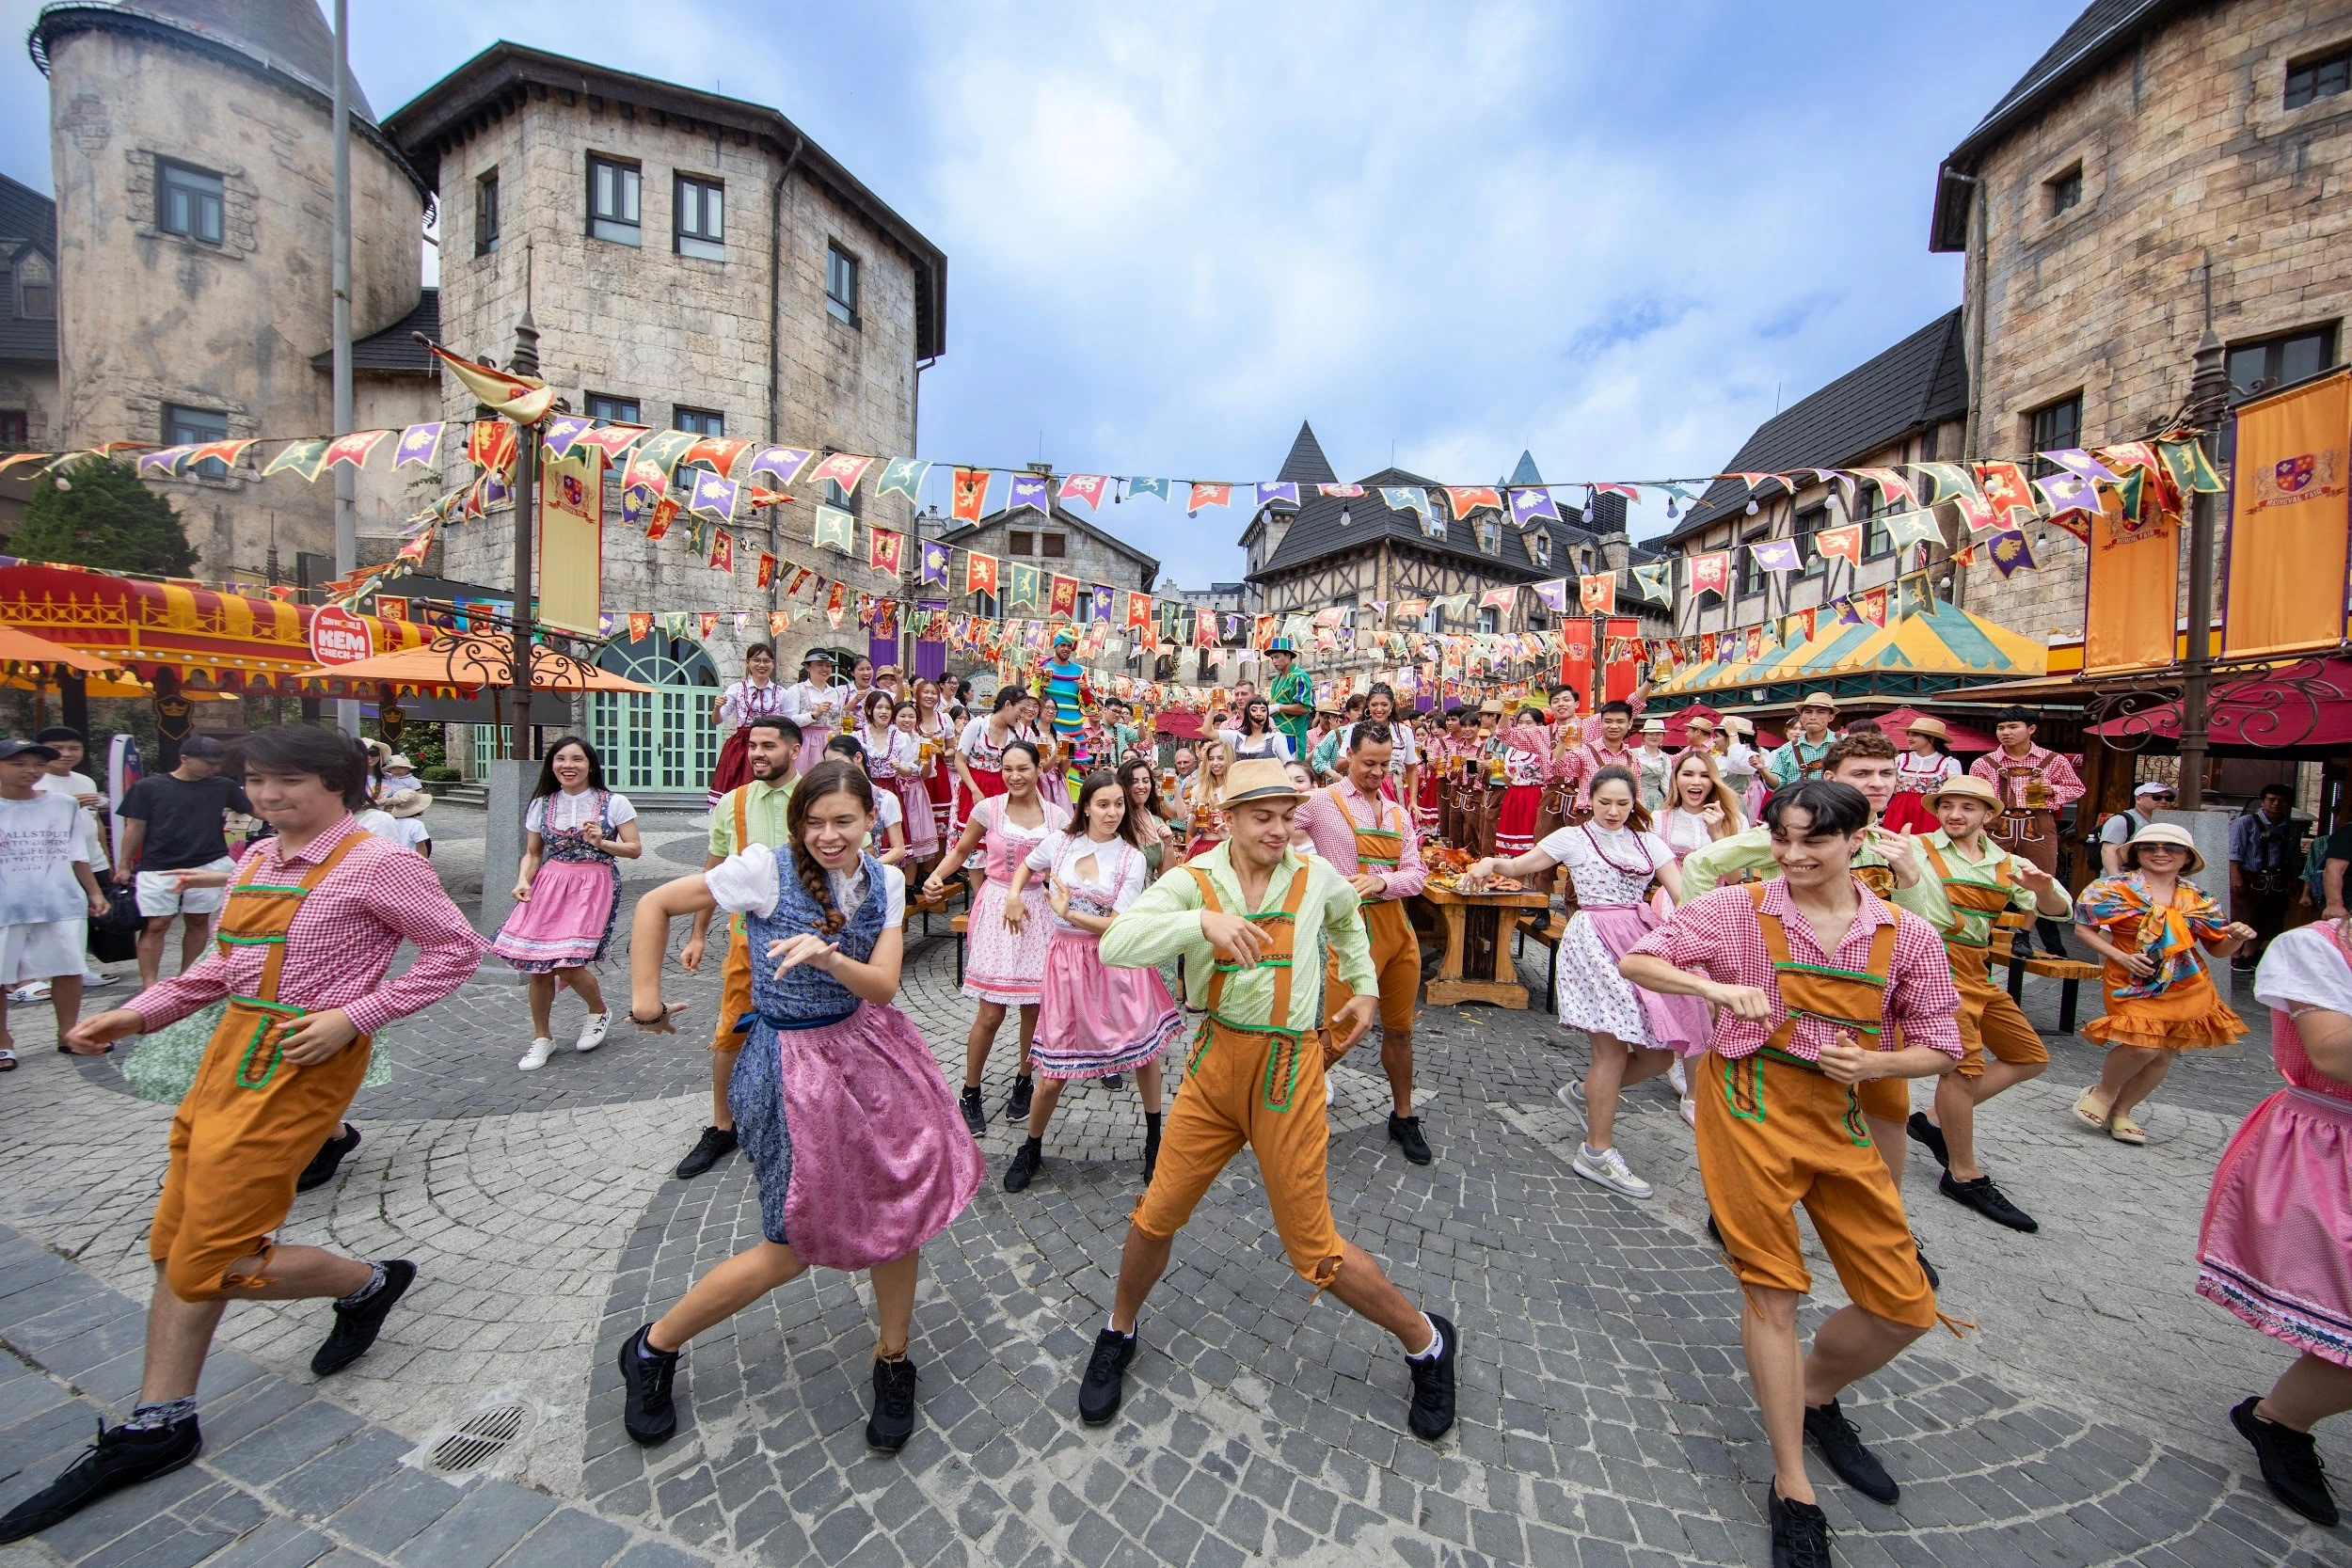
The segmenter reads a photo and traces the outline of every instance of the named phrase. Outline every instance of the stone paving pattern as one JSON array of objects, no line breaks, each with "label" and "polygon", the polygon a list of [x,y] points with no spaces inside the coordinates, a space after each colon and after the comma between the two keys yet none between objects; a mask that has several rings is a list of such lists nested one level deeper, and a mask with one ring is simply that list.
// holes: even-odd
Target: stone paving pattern
[{"label": "stone paving pattern", "polygon": [[[694,1342],[678,1377],[685,1423],[672,1444],[642,1451],[621,1433],[614,1348],[704,1269],[757,1237],[757,1202],[739,1159],[691,1183],[668,1174],[706,1117],[712,973],[671,978],[697,1023],[676,1038],[617,1033],[603,1050],[516,1073],[526,1031],[520,988],[488,977],[392,1036],[395,1077],[355,1109],[367,1140],[332,1186],[298,1198],[287,1237],[420,1260],[425,1273],[367,1359],[324,1384],[306,1370],[327,1316],[316,1303],[232,1307],[203,1391],[207,1452],[199,1465],[0,1554],[0,1568],[63,1562],[187,1564],[795,1563],[1234,1564],[1248,1561],[1634,1564],[1762,1562],[1765,1449],[1737,1349],[1737,1288],[1709,1245],[1687,1133],[1660,1085],[1629,1095],[1619,1143],[1660,1193],[1645,1204],[1613,1196],[1567,1170],[1580,1129],[1551,1097],[1585,1054],[1541,1012],[1432,1008],[1422,1015],[1422,1102],[1438,1163],[1409,1167],[1381,1135],[1386,1088],[1368,1052],[1337,1069],[1331,1177],[1342,1228],[1465,1334],[1461,1424],[1434,1447],[1402,1434],[1406,1372],[1387,1337],[1309,1291],[1280,1258],[1246,1154],[1201,1206],[1148,1311],[1120,1419],[1098,1432],[1073,1420],[1075,1378],[1104,1311],[1140,1162],[1135,1090],[1073,1089],[1029,1192],[1007,1196],[996,1181],[1020,1134],[998,1118],[984,1137],[991,1182],[926,1257],[912,1353],[923,1369],[918,1434],[895,1460],[863,1449],[872,1319],[863,1279],[814,1272]],[[1855,1419],[1905,1487],[1896,1509],[1870,1504],[1816,1470],[1846,1564],[2352,1562],[2342,1534],[2305,1527],[2263,1490],[2225,1410],[2278,1375],[2287,1353],[2192,1295],[2195,1228],[2215,1157],[2240,1115],[2274,1085],[2260,1031],[2249,1045],[2185,1059],[2157,1098],[2145,1150],[2079,1132],[2064,1112],[2098,1058],[2084,1041],[2053,1037],[2053,1071],[1987,1108],[1984,1157],[2044,1229],[2012,1238],[1934,1195],[1931,1162],[1915,1152],[1906,1197],[1968,1338],[1934,1335],[1848,1396]],[[169,1111],[128,1097],[114,1065],[52,1053],[44,1007],[17,1009],[25,1068],[0,1083],[11,1133],[0,1145],[0,1496],[4,1507],[43,1483],[134,1391],[148,1271],[143,1246]],[[912,954],[902,999],[954,1080],[968,1020],[943,927]],[[527,1413],[516,1441],[475,1474],[437,1476],[425,1456],[470,1414],[506,1404]],[[658,824],[631,890],[700,862],[693,833]],[[435,819],[451,881],[480,869],[455,813]],[[1012,1071],[1009,1028],[987,1074],[994,1117]],[[2352,1439],[2320,1429],[2334,1472],[2352,1475]],[[1817,1252],[1816,1318],[1843,1298]],[[2032,984],[2028,1009],[2052,1030],[2056,990]]]}]

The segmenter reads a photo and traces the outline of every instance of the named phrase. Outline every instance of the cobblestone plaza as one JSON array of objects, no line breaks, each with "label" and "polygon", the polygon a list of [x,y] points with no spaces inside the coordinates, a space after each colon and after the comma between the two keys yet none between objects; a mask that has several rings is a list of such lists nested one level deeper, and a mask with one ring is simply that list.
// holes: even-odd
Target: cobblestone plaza
[{"label": "cobblestone plaza", "polygon": [[[1045,1172],[1018,1197],[997,1181],[1019,1136],[999,1115],[1012,1069],[1009,1027],[990,1068],[989,1185],[925,1258],[912,1354],[922,1369],[918,1433],[898,1457],[870,1456],[862,1441],[872,1325],[862,1279],[812,1273],[691,1344],[679,1377],[684,1427],[666,1447],[642,1450],[622,1433],[614,1348],[706,1268],[758,1236],[757,1198],[739,1157],[690,1183],[670,1175],[707,1116],[707,1024],[716,1002],[716,968],[674,980],[693,1022],[675,1039],[618,1031],[601,1051],[516,1072],[527,1031],[521,989],[490,974],[390,1034],[394,1077],[354,1109],[366,1141],[331,1185],[298,1198],[286,1239],[417,1260],[423,1274],[364,1360],[325,1382],[304,1370],[326,1322],[320,1304],[232,1306],[203,1386],[204,1457],[0,1554],[0,1563],[349,1565],[983,1564],[1505,1563],[1617,1565],[1761,1562],[1767,1453],[1739,1352],[1735,1283],[1708,1240],[1690,1137],[1658,1085],[1629,1094],[1619,1144],[1659,1196],[1629,1201],[1570,1173],[1579,1127],[1552,1098],[1585,1053],[1541,1011],[1425,1008],[1416,1038],[1433,1166],[1408,1166],[1382,1136],[1387,1090],[1369,1052],[1338,1069],[1330,1179],[1341,1228],[1463,1331],[1461,1420],[1438,1445],[1405,1436],[1406,1370],[1384,1335],[1310,1291],[1283,1261],[1245,1156],[1180,1237],[1114,1425],[1082,1428],[1073,1401],[1138,1183],[1142,1128],[1133,1090],[1073,1089],[1048,1136]],[[1926,1154],[1914,1150],[1906,1198],[1965,1338],[1936,1333],[1854,1390],[1848,1408],[1904,1490],[1883,1509],[1817,1473],[1844,1562],[2196,1565],[2352,1561],[2339,1534],[2304,1526],[2265,1493],[2225,1412],[2284,1368],[2287,1353],[2192,1295],[2197,1224],[2215,1160],[2237,1119],[2275,1084],[2263,1040],[2184,1061],[2157,1096],[2142,1150],[2081,1132],[2066,1115],[2097,1053],[2055,1029],[2056,990],[2026,997],[2054,1049],[2052,1072],[1992,1103],[1980,1122],[1987,1164],[2042,1229],[2015,1237],[1936,1196]],[[18,1009],[25,1067],[1,1082],[0,1508],[37,1489],[136,1387],[148,1279],[144,1231],[164,1164],[167,1109],[131,1098],[113,1061],[56,1055],[43,1006]],[[969,1018],[945,923],[912,938],[902,1001],[953,1079]],[[630,890],[701,863],[700,833],[651,817]],[[480,868],[480,816],[437,807],[439,867],[461,897]],[[1819,1252],[1813,1320],[1843,1298]],[[2322,1455],[2352,1472],[2346,1436],[2321,1426]]]}]

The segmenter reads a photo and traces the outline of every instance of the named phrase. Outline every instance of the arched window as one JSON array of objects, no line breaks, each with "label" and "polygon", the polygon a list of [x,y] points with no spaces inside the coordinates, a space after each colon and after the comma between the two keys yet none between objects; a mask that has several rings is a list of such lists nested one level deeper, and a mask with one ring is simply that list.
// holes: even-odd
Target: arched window
[{"label": "arched window", "polygon": [[717,666],[698,642],[659,631],[644,639],[613,640],[597,657],[599,668],[655,689],[644,693],[590,692],[588,735],[602,755],[612,786],[622,791],[705,791],[715,769],[720,743],[713,711],[721,684]]}]

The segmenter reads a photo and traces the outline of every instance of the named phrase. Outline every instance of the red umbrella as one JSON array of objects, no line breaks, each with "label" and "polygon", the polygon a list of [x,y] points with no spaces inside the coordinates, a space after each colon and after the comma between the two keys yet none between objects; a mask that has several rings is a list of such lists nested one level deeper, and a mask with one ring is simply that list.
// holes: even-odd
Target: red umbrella
[{"label": "red umbrella", "polygon": [[[2221,681],[2212,688],[2208,719],[2209,739],[2216,745],[2271,748],[2340,747],[2352,742],[2352,659],[2306,660],[2263,676]],[[2095,733],[2111,737],[2178,739],[2181,706],[2176,701],[2094,725]]]}]

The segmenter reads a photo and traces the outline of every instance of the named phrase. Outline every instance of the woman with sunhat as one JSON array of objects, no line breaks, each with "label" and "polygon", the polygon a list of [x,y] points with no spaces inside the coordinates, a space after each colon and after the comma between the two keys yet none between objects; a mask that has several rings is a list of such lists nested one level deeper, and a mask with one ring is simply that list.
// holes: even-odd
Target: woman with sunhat
[{"label": "woman with sunhat", "polygon": [[2095,880],[2075,899],[2075,932],[2105,962],[2101,987],[2107,1012],[2082,1024],[2080,1035],[2109,1048],[2099,1082],[2076,1100],[2073,1115],[2084,1125],[2129,1145],[2145,1144],[2146,1131],[2129,1115],[2163,1080],[2178,1052],[2228,1045],[2248,1032],[2245,1022],[2222,1001],[2199,949],[2226,958],[2256,936],[2251,927],[2227,921],[2212,898],[2185,879],[2202,870],[2204,863],[2185,828],[2159,821],[2141,829],[2122,848],[2122,874]]},{"label": "woman with sunhat", "polygon": [[783,689],[779,713],[793,720],[803,731],[796,773],[808,773],[824,759],[826,743],[840,731],[839,721],[847,709],[850,689],[834,685],[834,657],[823,648],[811,648],[804,657],[803,680]]},{"label": "woman with sunhat", "polygon": [[1959,762],[1947,753],[1948,731],[1942,721],[1924,714],[1914,719],[1904,731],[1903,743],[1907,748],[1898,758],[1898,786],[1882,816],[1882,825],[1895,831],[1917,833],[1933,832],[1938,825],[1931,800],[1943,784],[1963,773]]}]

